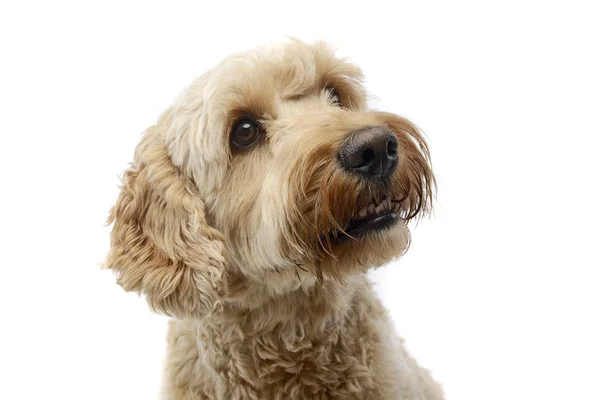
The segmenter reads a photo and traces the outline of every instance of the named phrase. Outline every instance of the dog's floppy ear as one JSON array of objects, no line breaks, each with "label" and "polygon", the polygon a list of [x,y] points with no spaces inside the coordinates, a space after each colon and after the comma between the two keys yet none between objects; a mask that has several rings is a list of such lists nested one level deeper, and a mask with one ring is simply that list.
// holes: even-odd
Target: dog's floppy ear
[{"label": "dog's floppy ear", "polygon": [[109,223],[114,223],[111,234],[111,247],[104,266],[115,271],[118,283],[127,291],[134,291],[144,294],[152,309],[165,314],[182,318],[203,315],[211,311],[222,294],[222,282],[225,276],[225,252],[221,233],[207,225],[203,204],[191,183],[185,179],[171,162],[163,136],[157,127],[152,127],[145,134],[137,148],[133,165],[124,174],[120,195],[109,216]]}]

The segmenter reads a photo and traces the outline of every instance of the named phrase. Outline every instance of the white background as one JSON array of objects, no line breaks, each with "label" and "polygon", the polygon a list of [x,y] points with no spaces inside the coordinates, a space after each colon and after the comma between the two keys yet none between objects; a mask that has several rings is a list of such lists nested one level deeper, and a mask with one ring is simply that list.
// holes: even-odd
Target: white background
[{"label": "white background", "polygon": [[412,248],[403,259],[373,273],[378,288],[414,356],[443,383],[449,399],[600,399],[599,187],[600,83],[600,14],[593,2],[410,2],[286,2],[227,4],[128,2],[13,2],[0,5],[0,196],[2,219],[0,226],[0,399],[152,399],[157,394],[163,354],[166,318],[151,314],[142,298],[121,291],[108,271],[98,269],[108,248],[109,229],[102,225],[117,195],[118,175],[126,168],[142,131],[152,124],[182,88],[229,53],[294,36],[307,40],[326,39],[363,68],[375,107],[402,114],[416,122],[428,136],[439,187],[435,216],[417,225]]}]

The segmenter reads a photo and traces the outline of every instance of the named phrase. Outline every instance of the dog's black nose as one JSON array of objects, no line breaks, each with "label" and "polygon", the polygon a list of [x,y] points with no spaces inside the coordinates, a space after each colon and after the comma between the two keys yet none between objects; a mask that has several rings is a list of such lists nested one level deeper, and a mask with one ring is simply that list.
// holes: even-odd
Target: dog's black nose
[{"label": "dog's black nose", "polygon": [[398,163],[398,141],[394,133],[385,127],[381,126],[368,126],[352,132],[342,146],[339,152],[339,158],[343,166],[350,171],[359,174],[368,179],[381,179],[390,175],[395,171]]}]

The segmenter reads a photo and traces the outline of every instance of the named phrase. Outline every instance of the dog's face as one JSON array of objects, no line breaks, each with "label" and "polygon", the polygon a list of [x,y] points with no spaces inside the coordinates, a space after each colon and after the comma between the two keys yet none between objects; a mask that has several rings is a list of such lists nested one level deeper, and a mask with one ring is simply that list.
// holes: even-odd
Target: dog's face
[{"label": "dog's face", "polygon": [[[155,208],[169,213],[174,201],[190,202],[173,213],[185,228],[174,228],[170,237],[167,219],[150,225],[147,230],[162,230],[161,234],[139,232],[154,237],[155,249],[170,259],[181,259],[171,247],[179,244],[186,257],[195,251],[191,245],[207,237],[205,232],[197,238],[198,232],[209,231],[209,257],[204,244],[195,248],[208,260],[220,258],[224,270],[209,279],[228,274],[275,287],[277,291],[292,290],[303,280],[311,284],[318,280],[338,279],[384,263],[404,252],[409,244],[407,221],[429,209],[433,181],[427,146],[416,128],[401,116],[368,110],[360,69],[336,57],[327,46],[292,42],[280,47],[232,56],[193,83],[166,113],[138,149],[138,163],[147,165],[147,180],[162,188],[144,196],[146,208],[135,215],[152,215],[153,195],[161,205]],[[153,158],[160,157],[163,169],[152,172]],[[119,206],[118,202],[112,218],[119,222]],[[177,235],[177,229],[185,231],[185,235]],[[112,266],[123,275],[123,268]],[[182,190],[174,194],[173,185]]]}]

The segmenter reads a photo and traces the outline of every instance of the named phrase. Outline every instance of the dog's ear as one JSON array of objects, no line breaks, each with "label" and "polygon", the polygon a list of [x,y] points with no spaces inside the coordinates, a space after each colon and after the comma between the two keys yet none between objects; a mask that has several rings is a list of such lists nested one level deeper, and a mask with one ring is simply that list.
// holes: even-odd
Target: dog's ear
[{"label": "dog's ear", "polygon": [[222,294],[222,282],[225,277],[225,253],[222,234],[208,225],[205,217],[204,206],[194,187],[171,162],[164,139],[156,126],[146,132],[136,150],[134,163],[124,174],[120,195],[115,205],[111,210],[108,222],[114,224],[111,233],[111,247],[104,266],[115,271],[118,283],[127,291],[134,291],[144,294],[152,309],[158,312],[183,318],[204,315],[212,310]]}]

